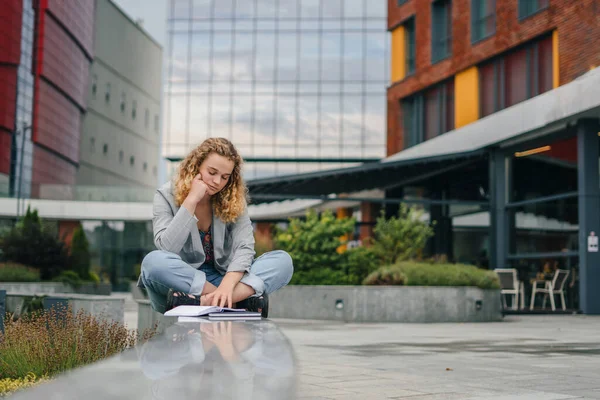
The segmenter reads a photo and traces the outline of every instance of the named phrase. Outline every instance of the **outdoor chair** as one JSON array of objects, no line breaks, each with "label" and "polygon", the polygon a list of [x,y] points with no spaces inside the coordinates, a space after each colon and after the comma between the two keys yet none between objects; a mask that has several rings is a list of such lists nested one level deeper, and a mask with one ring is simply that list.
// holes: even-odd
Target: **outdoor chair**
[{"label": "outdoor chair", "polygon": [[507,305],[505,296],[508,295],[513,296],[513,300],[511,304],[513,310],[517,310],[519,305],[519,298],[521,301],[521,308],[524,308],[524,304],[522,284],[518,279],[517,274],[517,270],[513,268],[509,269],[495,269],[500,281],[501,286],[501,290],[502,302],[504,308],[508,308]]},{"label": "outdoor chair", "polygon": [[[533,283],[531,301],[530,306],[530,310],[534,310],[535,294],[544,293],[542,308],[545,308],[547,298],[550,297],[550,301],[553,312],[556,310],[554,299],[554,295],[560,295],[562,304],[562,309],[566,311],[566,307],[564,293],[564,287],[570,272],[569,270],[563,270],[559,269],[555,271],[552,280],[540,281],[542,280],[537,280]],[[537,286],[541,283],[545,284],[542,288]]]}]

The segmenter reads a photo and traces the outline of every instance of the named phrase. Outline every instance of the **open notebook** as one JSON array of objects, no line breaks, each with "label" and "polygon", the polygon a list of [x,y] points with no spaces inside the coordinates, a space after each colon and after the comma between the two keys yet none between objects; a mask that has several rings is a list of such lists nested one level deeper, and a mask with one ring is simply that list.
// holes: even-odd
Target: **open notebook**
[{"label": "open notebook", "polygon": [[189,317],[206,316],[212,313],[227,313],[229,312],[244,313],[247,311],[244,309],[236,309],[223,307],[213,306],[186,305],[185,305],[181,305],[169,310],[164,313],[165,316],[180,316]]}]

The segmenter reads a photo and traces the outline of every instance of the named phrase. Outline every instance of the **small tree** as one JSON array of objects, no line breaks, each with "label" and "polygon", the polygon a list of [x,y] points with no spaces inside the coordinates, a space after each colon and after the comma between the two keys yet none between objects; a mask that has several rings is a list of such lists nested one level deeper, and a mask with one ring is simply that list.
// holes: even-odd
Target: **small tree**
[{"label": "small tree", "polygon": [[12,261],[38,269],[42,280],[49,280],[59,275],[62,270],[68,265],[68,257],[66,248],[63,242],[61,241],[51,233],[44,230],[36,209],[32,212],[28,206],[26,214],[20,222],[12,229],[3,235],[0,239],[0,249],[2,250],[3,256],[7,261]]},{"label": "small tree", "polygon": [[91,258],[89,248],[89,244],[84,231],[80,225],[74,231],[71,244],[70,263],[71,270],[72,270],[82,279],[87,280],[90,274]]},{"label": "small tree", "polygon": [[399,261],[417,258],[419,257],[426,244],[428,239],[434,235],[433,228],[429,223],[422,220],[423,211],[415,207],[409,207],[402,203],[399,208],[399,216],[386,219],[384,213],[378,218],[374,230],[374,239],[372,247],[373,252],[377,255],[383,265],[393,264]]}]

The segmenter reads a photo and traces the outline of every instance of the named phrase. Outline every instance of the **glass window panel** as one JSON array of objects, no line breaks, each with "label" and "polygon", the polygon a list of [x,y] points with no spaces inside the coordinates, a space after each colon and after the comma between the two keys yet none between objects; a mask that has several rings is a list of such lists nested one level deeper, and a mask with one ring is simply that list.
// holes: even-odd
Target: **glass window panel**
[{"label": "glass window panel", "polygon": [[440,106],[440,92],[439,87],[435,87],[426,91],[423,96],[424,98],[424,105],[425,109],[424,114],[424,125],[425,141],[435,137],[439,134],[441,113]]},{"label": "glass window panel", "polygon": [[342,29],[342,21],[340,20],[323,20],[322,23],[322,28],[323,30],[328,32],[333,31],[338,31]]},{"label": "glass window panel", "polygon": [[294,142],[296,135],[296,120],[295,115],[296,99],[293,97],[286,96],[277,98],[277,144]]},{"label": "glass window panel", "polygon": [[240,143],[250,143],[252,134],[253,116],[254,111],[253,106],[253,100],[251,96],[236,96],[234,100],[235,101],[233,109],[232,141],[237,144]]},{"label": "glass window panel", "polygon": [[213,80],[209,83],[212,93],[216,95],[223,94],[229,94],[230,91],[232,87],[232,82],[228,79],[224,81],[215,81]]},{"label": "glass window panel", "polygon": [[368,7],[367,8],[367,16],[373,18],[386,18],[387,16],[387,2],[383,1],[377,1],[373,2],[370,2]]},{"label": "glass window panel", "polygon": [[260,33],[256,35],[256,45],[255,68],[256,78],[259,80],[272,80],[274,76],[275,60],[275,55],[274,51],[275,45],[275,35]]},{"label": "glass window panel", "polygon": [[170,31],[180,33],[185,32],[187,33],[190,27],[190,21],[188,20],[171,20],[169,24],[169,29]]},{"label": "glass window panel", "polygon": [[236,33],[235,37],[234,68],[233,73],[234,79],[240,79],[244,80],[252,78],[254,58],[253,47],[253,36],[242,33]]},{"label": "glass window panel", "polygon": [[196,94],[190,97],[190,111],[188,116],[190,120],[190,126],[195,135],[201,135],[202,137],[207,134],[208,128],[207,124],[208,118],[208,99],[207,95]]},{"label": "glass window panel", "polygon": [[298,22],[295,20],[290,20],[286,21],[280,20],[277,25],[278,27],[279,32],[291,33],[296,31],[298,27]]},{"label": "glass window panel", "polygon": [[321,137],[323,142],[335,144],[340,143],[341,139],[341,106],[341,99],[339,95],[333,96],[323,96],[321,99]]},{"label": "glass window panel", "polygon": [[274,20],[259,20],[257,23],[257,30],[262,33],[265,31],[274,31],[275,29],[276,24]]},{"label": "glass window panel", "polygon": [[197,32],[205,34],[211,33],[210,32],[212,28],[212,23],[209,21],[204,20],[202,21],[197,21],[193,20],[192,23],[192,28],[191,28],[194,33]]},{"label": "glass window panel", "polygon": [[365,35],[366,43],[366,79],[369,80],[384,80],[386,66],[389,61],[386,56],[385,41],[386,32],[382,32],[380,33],[369,33]]},{"label": "glass window panel", "polygon": [[539,79],[538,88],[538,93],[543,93],[552,89],[553,87],[553,64],[552,41],[552,37],[549,36],[538,42],[538,71],[534,74],[534,78],[537,74]]},{"label": "glass window panel", "polygon": [[185,121],[188,110],[187,98],[182,96],[183,97],[170,97],[168,100],[167,110],[168,114],[167,118],[168,118],[167,134],[168,142],[172,144],[180,144],[185,143],[186,127]]},{"label": "glass window panel", "polygon": [[295,96],[296,94],[296,90],[297,84],[296,82],[292,83],[288,83],[282,82],[281,81],[277,83],[277,91],[278,95],[287,96]]},{"label": "glass window panel", "polygon": [[191,36],[191,61],[190,63],[191,81],[208,81],[210,77],[210,42],[207,34],[195,34]]},{"label": "glass window panel", "polygon": [[564,199],[531,204],[509,209],[509,216],[514,222],[511,235],[514,239],[511,254],[558,252],[569,250],[573,251],[578,249],[578,197]]},{"label": "glass window panel", "polygon": [[483,117],[492,114],[495,110],[496,84],[495,85],[494,63],[491,62],[483,65],[479,68],[480,84],[480,111]]},{"label": "glass window panel", "polygon": [[273,93],[275,89],[274,83],[272,82],[257,82],[255,85],[255,90],[257,94],[261,95],[265,94],[271,96]]},{"label": "glass window panel", "polygon": [[366,39],[362,33],[346,33],[344,36],[343,51],[344,56],[342,61],[344,66],[343,79],[347,81],[361,81],[363,78],[363,41]]},{"label": "glass window panel", "polygon": [[172,38],[171,63],[171,75],[169,79],[174,82],[179,82],[187,80],[187,72],[189,59],[188,58],[189,54],[188,49],[188,35],[173,35]]},{"label": "glass window panel", "polygon": [[325,95],[339,95],[341,91],[341,84],[338,82],[322,82],[321,85],[321,92]]},{"label": "glass window panel", "polygon": [[320,12],[320,6],[321,0],[297,0],[301,2],[301,18],[306,19],[304,18],[313,19],[319,18]]},{"label": "glass window panel", "polygon": [[173,0],[171,4],[170,13],[170,18],[180,19],[178,18],[188,19],[190,15],[190,11],[191,7],[190,0]]},{"label": "glass window panel", "polygon": [[[366,20],[364,25],[364,29],[371,31],[379,32],[383,29],[385,31],[387,27],[386,20],[387,19],[369,19],[371,20]],[[360,29],[360,26],[357,26],[358,29]]]},{"label": "glass window panel", "polygon": [[[273,101],[274,97],[272,93],[268,95],[257,96],[255,100],[255,126],[254,131],[256,132],[255,143],[260,144],[258,136],[271,138],[273,135],[274,111]],[[271,143],[271,139],[266,143]]]},{"label": "glass window panel", "polygon": [[364,85],[364,89],[366,93],[373,94],[378,94],[376,95],[382,94],[385,98],[385,93],[387,86],[387,82],[389,81],[381,80],[379,82],[375,81],[369,81]]},{"label": "glass window panel", "polygon": [[366,96],[365,120],[365,125],[367,129],[367,142],[371,142],[383,144],[386,138],[386,123],[387,125],[386,116],[387,102],[386,97],[382,95],[383,96]]},{"label": "glass window panel", "polygon": [[298,36],[294,33],[286,34],[288,33],[280,33],[278,36],[278,63],[277,67],[278,71],[278,81],[296,81],[298,78],[298,45]]},{"label": "glass window panel", "polygon": [[356,144],[361,142],[362,122],[362,96],[345,96],[344,99],[342,113],[343,119],[342,132],[344,143],[352,143]]},{"label": "glass window panel", "polygon": [[414,17],[405,23],[405,38],[406,42],[405,46],[406,62],[406,73],[410,74],[414,73],[416,64],[416,49],[415,26]]},{"label": "glass window panel", "polygon": [[231,97],[228,92],[221,94],[213,94],[210,112],[211,112],[210,118],[211,120],[210,131],[209,133],[211,137],[219,136],[223,136],[227,137],[230,133],[231,127],[232,109],[230,101]]},{"label": "glass window panel", "polygon": [[231,19],[233,16],[233,6],[234,0],[219,0],[214,2],[214,18],[226,18]]},{"label": "glass window panel", "polygon": [[338,19],[342,17],[342,6],[343,8],[342,1],[344,0],[328,0],[322,2],[322,17],[329,19]]},{"label": "glass window panel", "polygon": [[315,95],[318,93],[319,89],[319,85],[316,83],[306,83],[302,82],[298,87],[299,93],[302,94]]},{"label": "glass window panel", "polygon": [[299,5],[297,0],[278,0],[279,6],[279,18],[297,18],[298,14]]},{"label": "glass window panel", "polygon": [[345,0],[343,3],[343,18],[362,18],[364,11],[364,4],[366,0]]},{"label": "glass window panel", "polygon": [[358,94],[362,93],[363,89],[363,87],[362,83],[350,83],[344,82],[343,86],[344,94]]},{"label": "glass window panel", "polygon": [[523,49],[512,53],[505,57],[505,85],[506,105],[509,106],[516,104],[527,99],[527,51]]},{"label": "glass window panel", "polygon": [[322,80],[333,81],[337,81],[340,79],[341,71],[341,51],[342,37],[341,33],[324,33],[321,37],[321,57],[322,61],[321,78]]},{"label": "glass window panel", "polygon": [[231,32],[222,32],[221,33],[213,37],[213,78],[217,80],[230,80],[232,76],[232,47],[233,45]]},{"label": "glass window panel", "polygon": [[234,83],[234,91],[236,95],[252,95],[253,85],[251,82],[242,82],[238,81]]},{"label": "glass window panel", "polygon": [[313,30],[316,31],[320,29],[320,22],[317,20],[301,20],[300,27],[300,28],[303,32],[305,31],[309,31]]},{"label": "glass window panel", "polygon": [[193,8],[192,11],[193,19],[210,19],[212,10],[212,0],[193,0],[192,3]]},{"label": "glass window panel", "polygon": [[315,33],[303,33],[301,36],[301,51],[300,74],[300,79],[304,81],[315,81],[319,80],[319,35]]},{"label": "glass window panel", "polygon": [[233,29],[233,23],[232,25],[233,20],[216,20],[214,21],[213,22],[213,26],[214,32],[218,34],[214,37],[218,37],[221,33],[230,33]]},{"label": "glass window panel", "polygon": [[454,85],[454,81],[455,80],[451,79],[446,82],[444,90],[445,90],[445,126],[442,127],[442,133],[444,133],[455,129],[455,106],[454,95],[455,89]]},{"label": "glass window panel", "polygon": [[236,20],[235,25],[235,31],[239,33],[240,32],[244,32],[247,34],[252,34],[254,31],[255,21],[253,20]]},{"label": "glass window panel", "polygon": [[258,1],[257,4],[257,8],[256,13],[257,17],[262,18],[275,18],[276,16],[276,3],[271,1]]},{"label": "glass window panel", "polygon": [[318,136],[318,97],[316,96],[305,95],[299,98],[298,107],[299,126],[298,129],[299,136],[298,141],[305,144],[314,144]]},{"label": "glass window panel", "polygon": [[251,1],[235,1],[235,14],[236,18],[250,18],[254,17],[255,13],[255,2]]}]

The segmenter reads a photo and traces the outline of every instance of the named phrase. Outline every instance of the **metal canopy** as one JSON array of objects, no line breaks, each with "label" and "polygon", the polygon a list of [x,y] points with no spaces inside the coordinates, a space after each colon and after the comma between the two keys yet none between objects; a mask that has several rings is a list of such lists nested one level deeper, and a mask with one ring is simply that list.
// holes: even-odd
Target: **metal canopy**
[{"label": "metal canopy", "polygon": [[250,181],[248,184],[253,204],[274,200],[273,195],[279,195],[283,197],[291,195],[320,196],[326,196],[332,194],[349,193],[374,189],[388,189],[408,184],[455,169],[457,169],[481,159],[483,152],[476,151],[463,154],[457,154],[414,160],[382,163],[384,162],[368,164],[355,167],[309,173],[283,177],[269,178]]}]

